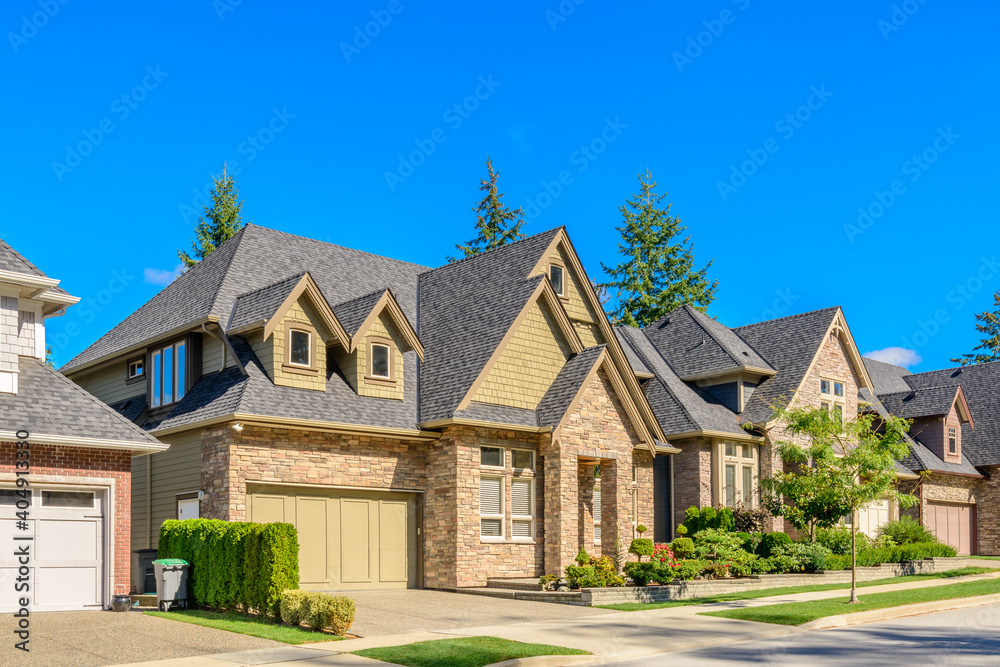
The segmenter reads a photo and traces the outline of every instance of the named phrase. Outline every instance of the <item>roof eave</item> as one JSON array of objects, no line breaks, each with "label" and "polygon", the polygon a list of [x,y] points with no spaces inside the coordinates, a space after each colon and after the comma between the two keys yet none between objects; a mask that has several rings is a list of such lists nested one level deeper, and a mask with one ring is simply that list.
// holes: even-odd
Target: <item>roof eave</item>
[{"label": "roof eave", "polygon": [[[171,446],[165,443],[159,443],[99,438],[95,438],[34,433],[29,436],[28,441],[34,444],[100,449],[116,449],[142,453],[153,453],[167,450]],[[4,432],[0,430],[0,440],[9,441],[19,441],[15,431]]]},{"label": "roof eave", "polygon": [[333,422],[318,420],[302,419],[244,413],[230,413],[225,415],[161,429],[154,429],[150,432],[160,437],[232,422],[239,422],[266,426],[289,427],[319,431],[352,434],[368,434],[420,440],[435,440],[440,437],[440,433],[419,428],[413,429]]},{"label": "roof eave", "polygon": [[736,366],[725,369],[712,371],[681,377],[682,381],[689,382],[737,373],[751,373],[770,377],[776,375],[777,371],[773,369],[766,369],[758,367],[744,365],[742,366]]}]

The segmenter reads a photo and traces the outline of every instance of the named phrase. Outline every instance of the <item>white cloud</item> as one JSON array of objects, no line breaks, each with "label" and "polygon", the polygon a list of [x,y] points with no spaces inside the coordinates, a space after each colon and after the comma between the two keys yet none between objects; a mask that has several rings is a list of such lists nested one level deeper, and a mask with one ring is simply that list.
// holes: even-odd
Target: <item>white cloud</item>
[{"label": "white cloud", "polygon": [[867,352],[862,356],[875,360],[908,368],[921,362],[922,358],[915,350],[899,347],[888,347],[883,349]]},{"label": "white cloud", "polygon": [[166,270],[154,268],[144,268],[144,282],[163,287],[167,286],[182,273],[184,269],[183,265],[179,264],[172,270]]}]

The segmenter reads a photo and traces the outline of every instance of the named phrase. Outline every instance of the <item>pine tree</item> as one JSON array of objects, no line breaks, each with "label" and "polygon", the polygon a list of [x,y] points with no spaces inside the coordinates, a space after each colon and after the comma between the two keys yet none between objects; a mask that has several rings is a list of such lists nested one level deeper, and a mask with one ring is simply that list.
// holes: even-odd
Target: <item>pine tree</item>
[{"label": "pine tree", "polygon": [[979,345],[973,348],[973,352],[964,354],[960,357],[951,359],[950,361],[964,365],[984,363],[994,361],[1000,361],[1000,290],[994,293],[994,304],[997,308],[994,312],[987,311],[975,314],[976,330],[987,337],[982,339]]},{"label": "pine tree", "polygon": [[714,300],[719,281],[709,282],[706,276],[712,261],[700,269],[695,269],[690,236],[676,240],[687,228],[681,225],[680,217],[670,215],[670,204],[660,205],[666,196],[654,192],[656,185],[648,168],[644,174],[639,174],[640,192],[632,196],[620,209],[624,224],[616,228],[623,237],[618,249],[624,260],[613,268],[601,263],[610,280],[602,285],[615,293],[616,307],[606,310],[615,325],[644,326],[683,304],[688,304],[703,311]]},{"label": "pine tree", "polygon": [[213,178],[214,184],[210,195],[212,204],[204,206],[204,213],[199,218],[195,231],[197,238],[192,241],[192,253],[178,250],[178,256],[182,261],[186,269],[192,267],[240,230],[245,224],[242,219],[241,211],[244,202],[239,201],[239,189],[236,185],[235,177],[228,174],[225,162],[221,175]]},{"label": "pine tree", "polygon": [[[486,164],[488,171],[488,179],[481,179],[480,190],[487,193],[473,210],[477,216],[476,228],[477,236],[464,245],[456,244],[456,248],[466,257],[474,256],[484,251],[500,247],[524,237],[520,230],[524,223],[522,208],[510,210],[502,201],[504,193],[498,191],[497,183],[499,174],[494,168],[491,158],[487,157]],[[448,261],[453,262],[460,258],[448,257]]]}]

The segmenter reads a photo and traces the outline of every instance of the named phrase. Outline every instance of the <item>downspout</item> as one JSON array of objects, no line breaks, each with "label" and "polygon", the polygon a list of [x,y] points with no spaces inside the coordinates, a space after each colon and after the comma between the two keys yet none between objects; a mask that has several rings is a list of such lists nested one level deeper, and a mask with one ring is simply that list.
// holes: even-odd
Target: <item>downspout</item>
[{"label": "downspout", "polygon": [[675,469],[673,455],[671,455],[669,461],[670,491],[670,533],[669,535],[672,541],[676,529],[675,502]]},{"label": "downspout", "polygon": [[210,331],[206,327],[206,323],[202,323],[201,326],[202,331],[218,341],[222,347],[222,362],[220,368],[220,373],[226,368],[227,346],[218,335]]},{"label": "downspout", "polygon": [[151,548],[152,535],[151,520],[151,473],[152,453],[146,455],[146,516],[147,538],[147,549]]}]

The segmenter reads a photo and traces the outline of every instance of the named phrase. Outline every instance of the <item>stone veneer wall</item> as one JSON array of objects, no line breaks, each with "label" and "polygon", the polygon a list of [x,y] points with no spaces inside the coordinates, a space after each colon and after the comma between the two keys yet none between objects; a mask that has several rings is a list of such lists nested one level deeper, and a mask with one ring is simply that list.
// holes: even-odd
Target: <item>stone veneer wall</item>
[{"label": "stone veneer wall", "polygon": [[[114,508],[108,513],[105,524],[114,530],[114,545],[111,557],[112,595],[128,594],[130,589],[131,545],[131,452],[120,450],[85,448],[31,444],[31,480],[37,484],[49,481],[70,484],[81,478],[108,479],[113,483]],[[16,450],[15,443],[3,442],[0,446],[0,473],[14,474]]]},{"label": "stone veneer wall", "polygon": [[977,515],[978,527],[979,555],[1000,556],[1000,469],[992,468],[983,471],[987,474],[987,478],[978,482],[979,492],[978,517]]},{"label": "stone veneer wall", "polygon": [[683,451],[672,456],[672,463],[674,467],[674,522],[676,526],[683,523],[684,513],[688,507],[695,506],[700,508],[714,505],[712,490],[713,482],[712,457],[712,439],[705,437],[698,437],[679,440],[670,439],[670,443],[678,447]]}]

